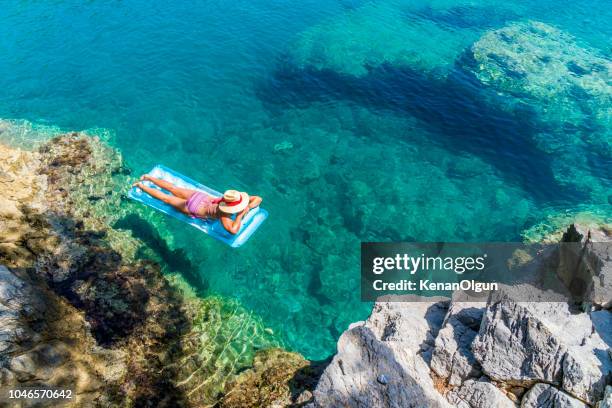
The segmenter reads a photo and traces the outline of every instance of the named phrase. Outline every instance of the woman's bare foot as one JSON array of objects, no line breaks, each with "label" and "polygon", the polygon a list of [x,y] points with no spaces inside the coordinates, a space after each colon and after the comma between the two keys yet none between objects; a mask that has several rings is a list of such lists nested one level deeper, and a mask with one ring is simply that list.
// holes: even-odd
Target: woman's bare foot
[{"label": "woman's bare foot", "polygon": [[141,181],[150,180],[151,178],[151,176],[147,174],[143,175],[142,175],[140,179]]},{"label": "woman's bare foot", "polygon": [[135,182],[132,185],[132,187],[135,187],[142,188],[141,182],[139,181]]}]

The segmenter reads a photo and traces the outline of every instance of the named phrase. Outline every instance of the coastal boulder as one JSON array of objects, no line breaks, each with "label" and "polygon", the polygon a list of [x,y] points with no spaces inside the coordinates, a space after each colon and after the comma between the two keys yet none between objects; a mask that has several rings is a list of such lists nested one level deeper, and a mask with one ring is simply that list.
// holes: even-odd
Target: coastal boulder
[{"label": "coastal boulder", "polygon": [[589,228],[576,224],[572,224],[563,235],[559,258],[558,276],[570,290],[575,297],[584,302],[603,308],[612,308],[612,232],[604,227],[594,228]]},{"label": "coastal boulder", "polygon": [[439,376],[447,380],[448,384],[452,386],[460,385],[466,379],[480,377],[481,372],[480,365],[476,360],[472,351],[472,343],[477,336],[484,309],[485,303],[470,303],[452,302],[442,327],[437,335],[430,365],[433,371]]},{"label": "coastal boulder", "polygon": [[[573,396],[590,403],[594,403],[602,397],[607,379],[612,371],[612,362],[607,354],[608,346],[595,329],[590,315],[574,309],[563,303],[518,303],[505,296],[498,300],[490,303],[487,307],[480,330],[473,345],[474,355],[481,365],[484,373],[494,380],[507,384],[528,387],[541,381],[560,387]],[[609,316],[598,316],[598,320],[607,320]]]},{"label": "coastal boulder", "polygon": [[481,380],[466,380],[461,387],[455,390],[451,391],[447,394],[447,399],[458,408],[487,408],[491,407],[502,408],[515,408],[515,404],[498,388],[490,382],[485,379]]},{"label": "coastal boulder", "polygon": [[[612,359],[608,352],[610,345],[606,344],[596,331],[591,336],[585,337],[579,345],[570,346],[563,362],[563,373],[562,388],[572,395],[590,403],[594,403],[601,398],[605,391],[606,384],[612,376]],[[607,315],[608,328],[612,322],[612,313],[603,310],[603,313]]]},{"label": "coastal boulder", "polygon": [[338,342],[338,352],[323,373],[314,392],[314,401],[309,407],[349,406],[354,407],[450,407],[445,399],[435,390],[428,366],[421,353],[432,348],[435,335],[441,324],[448,305],[444,302],[385,302],[376,304],[368,321],[353,324],[343,333]]},{"label": "coastal boulder", "polygon": [[[507,297],[488,305],[480,329],[473,346],[473,352],[486,374],[493,379],[521,386],[527,386],[538,381],[544,381],[555,384],[560,384],[562,377],[562,366],[567,347],[561,340],[554,335],[541,319],[530,309],[513,301]],[[550,305],[548,313],[556,306]]]},{"label": "coastal boulder", "polygon": [[587,405],[565,393],[550,385],[541,383],[538,383],[531,388],[522,399],[520,407],[523,408],[587,408]]},{"label": "coastal boulder", "polygon": [[108,406],[110,392],[109,383],[119,381],[126,372],[124,353],[118,350],[105,350],[98,347],[88,333],[86,324],[81,314],[46,288],[39,282],[34,280],[23,270],[10,270],[0,264],[0,386],[5,388],[28,387],[35,387],[43,383],[47,386],[72,389],[75,393],[75,404],[79,406],[93,406],[95,401]]}]

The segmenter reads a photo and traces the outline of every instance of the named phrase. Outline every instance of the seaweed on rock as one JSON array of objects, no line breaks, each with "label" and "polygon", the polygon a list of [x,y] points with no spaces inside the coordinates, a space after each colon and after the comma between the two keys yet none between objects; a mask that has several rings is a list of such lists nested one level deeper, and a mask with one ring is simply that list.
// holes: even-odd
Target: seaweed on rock
[{"label": "seaweed on rock", "polygon": [[503,97],[494,96],[499,106],[510,112],[522,111],[527,107],[536,114],[537,119],[544,129],[530,136],[537,147],[553,157],[552,166],[556,179],[563,185],[569,185],[581,192],[589,194],[592,199],[602,203],[610,203],[609,190],[612,182],[607,175],[612,159],[612,62],[596,50],[580,44],[570,35],[552,26],[536,21],[512,23],[505,27],[487,32],[475,43],[457,63],[464,71],[472,74],[477,81]]}]

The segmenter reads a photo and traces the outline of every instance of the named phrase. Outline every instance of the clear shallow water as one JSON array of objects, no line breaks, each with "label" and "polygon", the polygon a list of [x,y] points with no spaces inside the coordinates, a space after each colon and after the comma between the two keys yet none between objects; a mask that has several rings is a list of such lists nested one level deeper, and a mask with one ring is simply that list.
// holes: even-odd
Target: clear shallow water
[{"label": "clear shallow water", "polygon": [[[236,252],[188,227],[127,202],[118,225],[145,239],[152,237],[146,225],[152,225],[174,252],[165,255],[168,269],[190,274],[202,292],[234,297],[259,316],[290,347],[314,359],[333,353],[337,337],[351,322],[366,317],[370,306],[359,302],[359,242],[399,240],[518,240],[522,231],[551,214],[585,205],[610,217],[610,193],[610,78],[602,73],[593,94],[573,91],[576,87],[543,96],[537,92],[547,88],[545,79],[526,76],[529,84],[508,92],[503,83],[478,81],[465,51],[489,31],[528,19],[547,23],[574,37],[572,44],[559,42],[609,62],[612,13],[607,2],[579,2],[559,7],[557,2],[384,1],[372,2],[354,0],[286,2],[261,0],[248,2],[95,2],[59,1],[51,5],[22,3],[1,8],[0,17],[0,118],[19,118],[62,129],[95,129],[121,150],[129,166],[138,174],[161,162],[217,189],[238,188],[263,196],[271,217],[250,243]],[[525,74],[506,71],[507,78],[523,81]],[[554,111],[575,119],[559,121]]]}]

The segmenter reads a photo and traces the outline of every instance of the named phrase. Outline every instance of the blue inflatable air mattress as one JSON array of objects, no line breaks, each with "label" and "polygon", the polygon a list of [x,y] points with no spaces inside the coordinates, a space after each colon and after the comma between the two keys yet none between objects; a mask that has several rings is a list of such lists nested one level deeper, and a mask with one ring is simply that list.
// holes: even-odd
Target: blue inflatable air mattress
[{"label": "blue inflatable air mattress", "polygon": [[[223,242],[234,248],[239,247],[246,243],[268,216],[268,212],[258,207],[251,210],[248,213],[243,219],[241,229],[237,234],[233,235],[226,231],[219,220],[206,220],[190,217],[175,209],[171,206],[163,202],[152,197],[137,187],[133,187],[128,193],[128,197],[144,204],[180,220],[194,227],[218,240]],[[168,181],[179,187],[198,190],[216,197],[221,197],[222,193],[205,186],[179,173],[161,165],[156,165],[148,174],[154,177]],[[148,181],[143,182],[150,186],[166,192]]]}]

